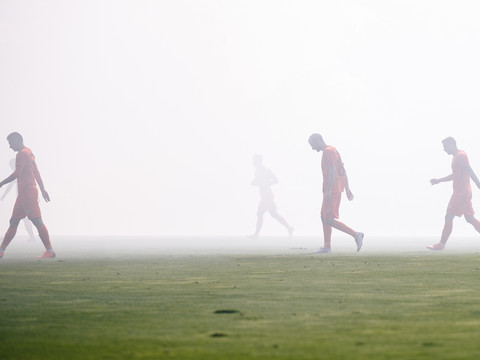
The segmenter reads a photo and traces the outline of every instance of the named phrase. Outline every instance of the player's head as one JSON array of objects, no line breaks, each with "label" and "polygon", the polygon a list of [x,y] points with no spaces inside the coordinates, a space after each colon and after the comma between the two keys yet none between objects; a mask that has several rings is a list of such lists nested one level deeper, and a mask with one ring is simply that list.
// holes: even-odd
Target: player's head
[{"label": "player's head", "polygon": [[456,153],[458,150],[456,142],[454,138],[452,137],[448,137],[443,140],[442,141],[444,148],[445,152],[452,155]]},{"label": "player's head", "polygon": [[316,152],[322,151],[325,149],[326,145],[324,141],[322,136],[319,134],[315,133],[310,136],[308,141],[311,146],[313,150],[318,151]]},{"label": "player's head", "polygon": [[263,161],[263,156],[259,154],[255,154],[253,157],[253,165],[256,167],[258,167],[262,165]]},{"label": "player's head", "polygon": [[12,150],[17,151],[21,150],[24,147],[23,142],[23,137],[17,132],[13,132],[7,136],[7,139],[10,145],[10,148],[12,148]]}]

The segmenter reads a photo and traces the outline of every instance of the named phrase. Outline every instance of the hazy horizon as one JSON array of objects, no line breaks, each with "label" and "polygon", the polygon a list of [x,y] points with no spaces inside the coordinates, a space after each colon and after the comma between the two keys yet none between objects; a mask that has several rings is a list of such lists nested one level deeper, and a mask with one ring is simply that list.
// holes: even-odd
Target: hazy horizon
[{"label": "hazy horizon", "polygon": [[[437,239],[431,236],[415,237],[389,237],[375,236],[366,238],[361,252],[356,252],[356,246],[351,238],[340,235],[332,240],[332,254],[314,254],[323,244],[322,236],[306,236],[289,239],[281,236],[266,236],[257,241],[239,236],[201,236],[197,237],[181,236],[165,236],[161,237],[149,236],[58,236],[54,237],[57,256],[61,261],[77,259],[110,259],[128,257],[207,256],[312,256],[320,259],[324,257],[339,256],[357,256],[364,257],[388,255],[409,256],[447,256],[465,254],[480,254],[480,240],[472,237],[452,236],[444,252],[432,252],[425,247]],[[37,261],[36,257],[41,253],[43,246],[39,239],[33,242],[28,241],[27,237],[20,234],[8,248],[8,255],[1,261]]]}]

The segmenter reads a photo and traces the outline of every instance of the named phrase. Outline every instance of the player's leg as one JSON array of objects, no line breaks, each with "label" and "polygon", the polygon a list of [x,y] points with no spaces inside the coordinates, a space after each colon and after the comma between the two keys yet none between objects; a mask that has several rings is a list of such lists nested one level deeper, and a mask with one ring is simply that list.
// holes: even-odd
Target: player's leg
[{"label": "player's leg", "polygon": [[257,211],[257,215],[256,228],[254,233],[248,236],[250,238],[254,239],[258,239],[259,234],[261,229],[263,225],[263,220],[264,214],[266,211],[266,209],[261,205],[260,203]]},{"label": "player's leg", "polygon": [[262,212],[258,211],[260,212],[257,212],[257,219],[255,233],[254,233],[257,238],[263,226],[264,211]]},{"label": "player's leg", "polygon": [[474,227],[476,231],[480,233],[480,221],[477,219],[472,215],[465,215],[465,220],[469,223]]},{"label": "player's leg", "polygon": [[443,230],[442,231],[441,239],[440,243],[444,245],[446,244],[452,232],[453,228],[453,220],[455,216],[456,215],[451,214],[447,214],[445,217],[445,221]]},{"label": "player's leg", "polygon": [[333,218],[327,218],[325,223],[329,226],[341,231],[353,237],[357,246],[357,253],[362,248],[363,244],[364,233],[360,232],[358,232],[349,227],[345,224]]},{"label": "player's leg", "polygon": [[454,191],[452,195],[448,204],[446,213],[445,217],[445,221],[441,237],[440,242],[434,245],[427,246],[428,249],[433,250],[443,250],[452,232],[453,226],[453,221],[455,216],[459,216],[471,214],[473,215],[474,213],[471,202],[471,193],[459,193]]},{"label": "player's leg", "polygon": [[327,249],[331,249],[331,242],[332,232],[332,228],[331,226],[327,224],[325,217],[322,214],[321,218],[323,227],[324,241],[324,248]]},{"label": "player's leg", "polygon": [[42,220],[41,213],[38,201],[38,193],[36,189],[24,194],[23,205],[28,217],[37,229],[40,238],[46,250],[39,258],[55,258],[55,253],[52,247],[48,231],[45,225]]},{"label": "player's leg", "polygon": [[4,238],[0,246],[0,258],[2,258],[4,254],[5,250],[13,239],[17,231],[18,225],[21,219],[16,219],[12,218],[10,221],[10,224],[8,229],[4,236]]},{"label": "player's leg", "polygon": [[26,216],[26,214],[23,202],[23,198],[18,195],[15,203],[10,221],[9,227],[0,246],[0,258],[3,257],[5,250],[15,236],[20,220]]},{"label": "player's leg", "polygon": [[322,213],[324,216],[324,221],[326,225],[332,227],[349,235],[353,237],[356,243],[357,247],[357,251],[359,251],[363,245],[364,234],[356,231],[338,220],[339,216],[339,208],[341,200],[341,193],[334,193],[328,201],[324,201],[324,205],[322,207]]},{"label": "player's leg", "polygon": [[358,233],[343,223],[335,219],[339,219],[339,210],[341,199],[341,193],[332,193],[330,200],[324,200],[324,203],[322,207],[322,213],[324,218],[324,222],[329,226],[348,234],[355,238],[356,235]]},{"label": "player's leg", "polygon": [[286,220],[279,214],[275,206],[275,208],[269,210],[271,216],[275,219],[286,228],[288,232],[290,237],[292,236],[294,228],[288,224]]},{"label": "player's leg", "polygon": [[39,258],[53,258],[55,257],[55,253],[53,250],[50,240],[49,234],[47,229],[44,223],[43,222],[41,217],[39,218],[35,218],[31,219],[32,223],[34,224],[38,231],[39,236],[41,240],[44,245],[46,250],[45,253]]},{"label": "player's leg", "polygon": [[327,218],[326,221],[328,225],[338,230],[348,234],[355,238],[358,232],[349,227],[345,224],[333,218]]},{"label": "player's leg", "polygon": [[453,220],[455,217],[455,215],[451,213],[447,213],[445,217],[445,221],[444,226],[443,228],[440,242],[436,244],[427,246],[428,249],[433,250],[443,250],[452,232],[453,228]]}]

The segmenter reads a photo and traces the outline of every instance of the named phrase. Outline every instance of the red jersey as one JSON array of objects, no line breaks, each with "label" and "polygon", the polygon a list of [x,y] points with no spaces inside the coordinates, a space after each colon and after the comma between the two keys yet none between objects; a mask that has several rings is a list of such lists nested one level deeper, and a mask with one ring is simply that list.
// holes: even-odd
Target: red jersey
[{"label": "red jersey", "polygon": [[469,168],[469,163],[467,155],[464,151],[458,150],[454,156],[452,162],[453,184],[453,188],[454,192],[471,192],[470,179],[470,174],[468,170]]},{"label": "red jersey", "polygon": [[344,165],[341,159],[339,152],[332,146],[326,146],[323,151],[322,160],[321,167],[322,165],[323,181],[323,192],[325,193],[327,189],[328,183],[328,170],[332,165],[334,169],[334,179],[332,189],[332,193],[340,193],[344,191],[345,185],[346,180],[345,175]]},{"label": "red jersey", "polygon": [[15,172],[17,176],[18,193],[20,195],[33,189],[37,190],[36,189],[36,182],[35,180],[38,175],[38,170],[35,162],[35,158],[33,154],[29,148],[24,147],[17,153],[16,157]]}]

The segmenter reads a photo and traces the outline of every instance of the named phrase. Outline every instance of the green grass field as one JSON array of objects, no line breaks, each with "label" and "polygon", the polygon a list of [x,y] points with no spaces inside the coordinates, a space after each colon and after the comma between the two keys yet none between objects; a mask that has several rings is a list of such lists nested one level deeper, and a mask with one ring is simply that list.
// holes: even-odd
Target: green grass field
[{"label": "green grass field", "polygon": [[334,359],[479,359],[480,352],[480,254],[427,253],[404,255],[333,254],[325,256],[296,253],[283,255],[214,255],[184,256],[149,255],[95,259],[14,260],[4,259],[0,264],[0,359]]}]

